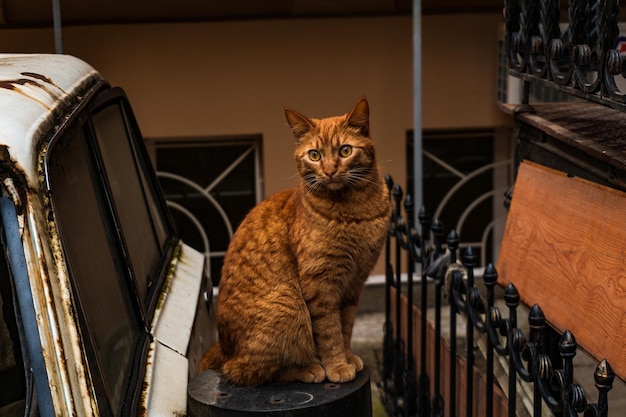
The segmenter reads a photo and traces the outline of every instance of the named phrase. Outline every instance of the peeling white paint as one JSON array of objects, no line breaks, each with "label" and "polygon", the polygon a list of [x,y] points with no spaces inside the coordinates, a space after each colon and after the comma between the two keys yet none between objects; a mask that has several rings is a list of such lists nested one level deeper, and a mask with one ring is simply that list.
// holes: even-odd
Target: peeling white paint
[{"label": "peeling white paint", "polygon": [[30,186],[37,185],[37,163],[36,152],[46,131],[54,128],[54,116],[61,108],[66,108],[79,99],[82,92],[86,87],[102,79],[95,69],[77,58],[66,55],[36,54],[21,55],[13,54],[0,54],[0,142],[8,146],[11,156],[25,172]]}]

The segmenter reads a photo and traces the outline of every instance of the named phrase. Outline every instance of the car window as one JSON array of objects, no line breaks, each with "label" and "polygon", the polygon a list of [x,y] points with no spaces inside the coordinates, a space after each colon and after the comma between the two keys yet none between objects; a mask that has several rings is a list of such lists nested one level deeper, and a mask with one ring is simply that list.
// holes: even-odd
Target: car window
[{"label": "car window", "polygon": [[121,247],[117,242],[115,227],[106,209],[107,205],[105,195],[98,191],[98,173],[91,156],[85,128],[77,130],[74,135],[66,135],[56,144],[48,166],[55,214],[60,230],[61,238],[86,325],[84,330],[88,334],[93,348],[92,359],[101,366],[95,371],[100,371],[113,410],[120,410],[125,390],[124,383],[129,378],[130,363],[141,336],[141,327],[128,283]]},{"label": "car window", "polygon": [[160,285],[167,271],[175,237],[162,200],[155,186],[156,182],[138,133],[124,98],[116,91],[109,91],[76,119],[76,124],[51,142],[46,160],[46,173],[54,215],[79,308],[79,320],[101,413],[117,416],[129,412],[125,408],[136,402],[143,381],[142,368],[147,356],[150,324]]},{"label": "car window", "polygon": [[122,108],[118,102],[107,106],[94,113],[92,117],[92,123],[106,173],[114,205],[121,224],[121,230],[127,247],[135,281],[141,301],[147,299],[148,291],[153,284],[153,278],[162,256],[164,228],[159,216],[153,218],[150,212],[150,196],[146,194],[146,189],[142,181],[140,166],[135,163],[136,159],[123,115]]}]

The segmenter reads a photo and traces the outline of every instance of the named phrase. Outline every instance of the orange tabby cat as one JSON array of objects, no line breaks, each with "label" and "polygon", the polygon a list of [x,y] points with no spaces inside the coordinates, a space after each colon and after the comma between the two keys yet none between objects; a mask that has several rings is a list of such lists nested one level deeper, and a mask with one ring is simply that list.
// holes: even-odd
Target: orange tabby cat
[{"label": "orange tabby cat", "polygon": [[388,192],[377,165],[373,142],[369,135],[369,108],[366,99],[360,99],[348,114],[324,119],[308,118],[290,109],[285,109],[286,118],[296,139],[295,158],[301,179],[297,188],[284,190],[272,196],[253,209],[242,222],[231,241],[224,261],[215,316],[220,340],[206,352],[199,369],[217,369],[234,384],[254,386],[270,381],[350,382],[363,367],[363,361],[351,352],[350,341],[362,287],[378,257],[388,229],[390,210]]}]

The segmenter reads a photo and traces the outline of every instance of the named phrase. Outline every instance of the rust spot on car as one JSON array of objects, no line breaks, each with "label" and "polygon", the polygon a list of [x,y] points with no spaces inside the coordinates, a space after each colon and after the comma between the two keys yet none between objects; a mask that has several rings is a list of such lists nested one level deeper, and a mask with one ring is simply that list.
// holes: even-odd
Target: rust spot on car
[{"label": "rust spot on car", "polygon": [[182,240],[179,240],[176,247],[175,247],[171,262],[169,266],[168,271],[166,276],[156,305],[156,309],[159,310],[161,309],[169,291],[172,281],[175,276],[176,269],[179,262],[182,256]]},{"label": "rust spot on car", "polygon": [[41,87],[40,84],[35,81],[26,79],[19,79],[15,80],[0,81],[0,88],[9,90],[14,91],[27,97],[33,101],[36,102],[44,107],[49,110],[51,108],[43,102],[22,91],[18,86],[31,85],[38,87]]},{"label": "rust spot on car", "polygon": [[9,149],[6,145],[0,145],[0,181],[16,205],[16,210],[18,215],[22,214],[23,205],[26,200],[26,193],[29,187],[23,170],[19,167],[15,160],[11,157]]},{"label": "rust spot on car", "polygon": [[44,75],[31,72],[22,72],[21,75],[43,81],[44,82],[53,86],[65,94],[68,94],[60,87],[50,78]]},{"label": "rust spot on car", "polygon": [[[37,88],[44,91],[47,94],[53,99],[58,98],[61,94],[58,93],[66,94],[66,92],[55,84],[50,78],[40,74],[29,72],[22,72],[21,75],[29,78],[21,78],[10,80],[0,80],[0,88],[14,91],[25,96],[41,105],[47,109],[51,108],[42,101],[33,96],[26,91],[19,87],[27,86]],[[52,90],[49,86],[53,86]]]},{"label": "rust spot on car", "polygon": [[0,163],[3,162],[10,162],[11,158],[9,153],[8,148],[6,145],[0,145]]},{"label": "rust spot on car", "polygon": [[39,74],[31,72],[22,72],[21,75],[28,77],[35,78],[50,84],[54,84],[54,82],[48,77],[41,74]]}]

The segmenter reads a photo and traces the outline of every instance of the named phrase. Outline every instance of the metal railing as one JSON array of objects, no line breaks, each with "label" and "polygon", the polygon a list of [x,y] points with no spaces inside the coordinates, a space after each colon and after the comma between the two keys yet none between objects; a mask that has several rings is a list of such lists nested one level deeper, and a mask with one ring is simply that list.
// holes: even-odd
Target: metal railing
[{"label": "metal railing", "polygon": [[[517,398],[518,385],[523,381],[531,383],[532,408],[527,412],[538,417],[546,409],[558,415],[575,416],[582,412],[586,416],[608,416],[607,392],[612,388],[614,374],[606,360],[599,363],[594,374],[598,395],[598,402],[589,405],[581,387],[574,382],[573,359],[578,349],[574,336],[569,330],[560,336],[548,326],[540,306],[535,305],[530,308],[527,325],[517,317],[522,308],[519,293],[513,284],[509,284],[503,291],[504,310],[508,310],[508,319],[496,301],[496,285],[498,274],[493,264],[487,265],[482,276],[483,288],[479,288],[474,275],[475,257],[471,246],[464,251],[462,263],[458,260],[459,236],[453,230],[446,237],[444,225],[436,219],[431,223],[427,212],[423,207],[416,216],[410,195],[404,198],[402,189],[388,177],[387,181],[393,206],[392,218],[385,250],[386,266],[386,295],[381,392],[389,416],[515,416],[524,406]],[[444,308],[449,310],[449,340],[442,337]],[[480,341],[487,347],[478,367],[475,348]],[[506,380],[496,378],[496,370],[503,357],[505,364]],[[408,270],[406,286],[402,285],[401,272],[404,257]],[[414,306],[413,295],[417,282],[420,287],[420,302]],[[456,350],[462,337],[465,341],[465,352],[460,356]],[[459,334],[457,320],[465,320],[464,334]],[[429,318],[428,307],[435,309]]]},{"label": "metal railing", "polygon": [[[615,376],[607,360],[597,363],[594,375],[598,401],[591,402],[574,376],[574,361],[578,348],[574,335],[569,331],[560,334],[550,327],[539,305],[523,306],[514,283],[503,288],[497,287],[498,274],[493,264],[487,264],[481,277],[475,277],[476,258],[472,246],[462,245],[455,230],[446,235],[444,225],[436,219],[432,221],[424,208],[416,215],[410,196],[404,196],[401,188],[388,178],[390,197],[394,206],[386,248],[386,296],[381,389],[384,404],[391,416],[490,416],[544,415],[602,417],[609,415],[608,391],[612,389]],[[522,107],[528,104],[529,82],[550,88],[622,111],[626,111],[626,87],[620,91],[626,77],[626,57],[619,51],[618,0],[569,0],[566,19],[562,21],[560,0],[505,0],[505,41],[510,74],[525,81]],[[409,270],[406,286],[401,279],[402,268]],[[529,389],[527,401],[520,401],[521,389]],[[444,326],[449,327],[449,338],[442,337]],[[443,322],[443,312],[449,313],[449,321]],[[414,291],[419,294],[419,301],[414,305]],[[529,319],[518,318],[525,311]]]},{"label": "metal railing", "polygon": [[623,111],[626,110],[626,92],[620,90],[620,85],[626,76],[626,60],[618,48],[619,29],[618,25],[619,13],[619,0],[569,0],[565,24],[561,20],[561,0],[506,0],[504,9],[507,49],[511,75],[550,87],[569,94]]}]

